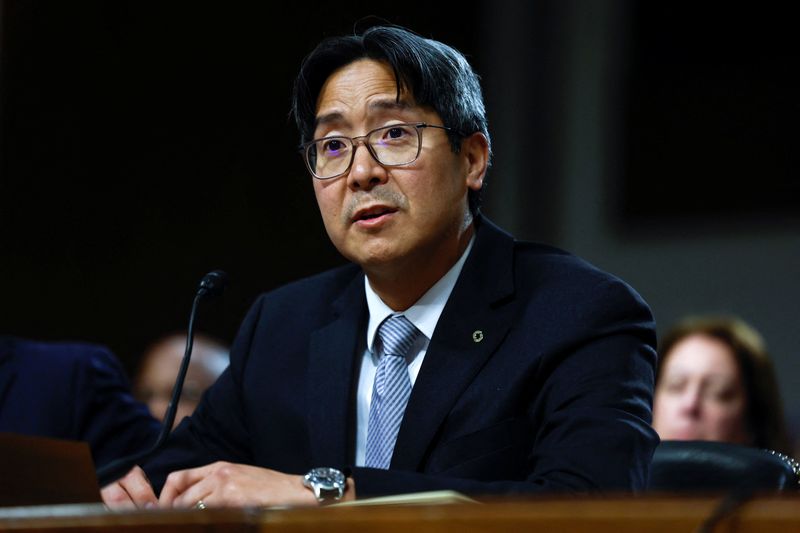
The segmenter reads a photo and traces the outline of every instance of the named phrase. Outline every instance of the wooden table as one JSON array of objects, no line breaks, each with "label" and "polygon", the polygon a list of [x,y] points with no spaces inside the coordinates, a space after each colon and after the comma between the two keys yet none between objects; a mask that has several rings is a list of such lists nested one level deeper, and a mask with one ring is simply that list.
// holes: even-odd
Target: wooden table
[{"label": "wooden table", "polygon": [[[111,512],[98,505],[81,505],[5,508],[0,510],[0,531],[87,532],[101,531],[154,533],[167,532],[331,532],[352,533],[377,531],[381,533],[474,532],[558,531],[599,533],[608,532],[664,532],[696,531],[723,501],[719,496],[689,497],[647,496],[643,497],[573,498],[569,499],[541,498],[526,500],[501,500],[443,505],[369,506],[338,508],[258,510],[252,509]],[[744,533],[757,532],[800,531],[800,496],[765,496],[748,501],[716,525],[711,531]]]}]

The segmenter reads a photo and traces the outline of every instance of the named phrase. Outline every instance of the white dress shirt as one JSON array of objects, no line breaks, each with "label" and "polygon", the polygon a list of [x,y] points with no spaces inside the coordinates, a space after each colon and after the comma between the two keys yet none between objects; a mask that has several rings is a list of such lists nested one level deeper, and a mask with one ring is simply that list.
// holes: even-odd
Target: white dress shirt
[{"label": "white dress shirt", "polygon": [[418,337],[406,356],[410,379],[413,387],[425,356],[430,341],[444,307],[454,287],[474,242],[474,235],[467,247],[453,267],[413,305],[402,313],[398,313],[389,308],[372,289],[366,277],[365,282],[366,297],[369,314],[366,342],[367,346],[362,358],[359,376],[357,399],[356,451],[355,464],[360,467],[365,465],[367,429],[375,375],[381,354],[377,350],[374,342],[378,327],[389,315],[402,314],[423,334]]}]

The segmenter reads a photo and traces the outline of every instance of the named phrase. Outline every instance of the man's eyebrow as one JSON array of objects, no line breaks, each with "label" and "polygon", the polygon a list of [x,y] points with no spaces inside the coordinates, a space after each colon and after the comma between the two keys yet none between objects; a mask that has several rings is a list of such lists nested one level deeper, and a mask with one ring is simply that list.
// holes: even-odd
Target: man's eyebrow
[{"label": "man's eyebrow", "polygon": [[314,123],[314,129],[321,125],[339,122],[344,120],[342,113],[338,112],[330,112],[316,117]]},{"label": "man's eyebrow", "polygon": [[412,103],[402,98],[400,100],[392,99],[386,99],[376,100],[370,103],[369,108],[371,110],[390,110],[388,111],[396,110],[403,111],[414,107]]}]

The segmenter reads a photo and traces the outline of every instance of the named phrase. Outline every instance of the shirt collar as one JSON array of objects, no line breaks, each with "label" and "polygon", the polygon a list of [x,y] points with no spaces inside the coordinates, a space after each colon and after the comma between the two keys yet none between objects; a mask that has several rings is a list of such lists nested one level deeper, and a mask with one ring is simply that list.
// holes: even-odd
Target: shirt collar
[{"label": "shirt collar", "polygon": [[397,313],[387,306],[373,290],[365,275],[365,289],[369,315],[369,321],[367,331],[367,348],[373,354],[373,344],[378,327],[389,316],[395,314],[402,314],[429,340],[431,339],[439,318],[459,276],[465,262],[472,248],[475,238],[474,234],[459,259],[444,276],[437,281],[422,297],[409,308],[401,313]]}]

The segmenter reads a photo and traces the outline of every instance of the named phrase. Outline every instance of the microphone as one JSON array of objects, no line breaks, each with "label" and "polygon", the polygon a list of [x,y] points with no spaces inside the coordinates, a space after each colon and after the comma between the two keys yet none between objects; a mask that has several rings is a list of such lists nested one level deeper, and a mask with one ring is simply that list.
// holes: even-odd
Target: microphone
[{"label": "microphone", "polygon": [[161,430],[154,444],[146,450],[117,459],[105,465],[97,470],[98,483],[102,487],[114,481],[125,474],[136,464],[151,455],[162,447],[171,431],[177,411],[178,404],[189,365],[193,346],[194,326],[198,307],[200,302],[207,297],[214,297],[220,294],[226,286],[228,279],[227,274],[220,270],[215,270],[206,274],[202,279],[197,290],[190,313],[185,351],[167,410],[163,420]]},{"label": "microphone", "polygon": [[227,284],[228,280],[227,274],[223,271],[219,270],[215,270],[206,274],[201,281],[198,290],[198,296],[205,296],[214,297],[221,294]]}]

